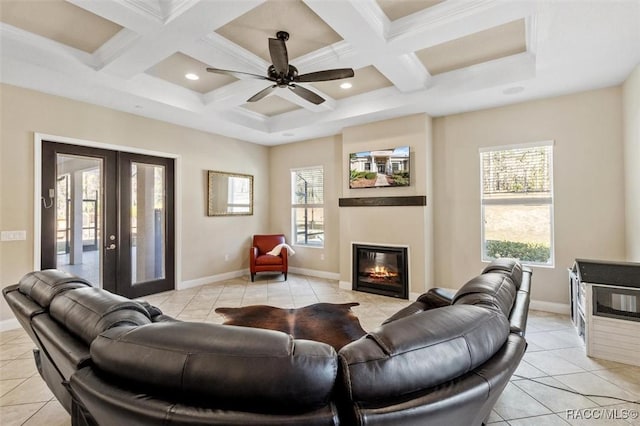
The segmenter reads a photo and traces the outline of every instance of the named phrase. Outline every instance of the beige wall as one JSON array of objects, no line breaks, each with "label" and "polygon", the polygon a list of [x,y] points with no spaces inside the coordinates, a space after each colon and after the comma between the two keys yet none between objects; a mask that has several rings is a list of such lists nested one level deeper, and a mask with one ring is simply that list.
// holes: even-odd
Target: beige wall
[{"label": "beige wall", "polygon": [[[395,207],[343,207],[339,209],[340,227],[340,281],[351,283],[352,242],[366,243],[402,245],[409,247],[409,280],[410,292],[420,294],[433,286],[433,217],[431,164],[432,146],[431,118],[424,113],[411,116],[343,129],[343,137],[341,169],[343,174],[341,181],[342,197],[412,196],[427,195],[427,206]],[[389,148],[410,145],[411,182],[409,187],[350,189],[348,184],[349,154],[355,152]]]},{"label": "beige wall", "polygon": [[299,246],[294,247],[296,254],[288,260],[291,267],[315,271],[326,272],[334,276],[338,274],[339,244],[340,237],[338,221],[339,221],[337,208],[340,184],[342,180],[341,159],[340,161],[342,137],[338,136],[328,137],[272,147],[270,153],[270,189],[269,193],[270,203],[271,232],[278,233],[284,233],[288,243],[293,241],[292,229],[291,194],[291,170],[304,167],[322,166],[324,171],[324,203],[325,225],[325,244],[323,248]]},{"label": "beige wall", "polygon": [[626,224],[626,252],[627,260],[631,261],[640,262],[640,64],[634,70],[623,85],[623,117],[624,139],[625,178]]},{"label": "beige wall", "polygon": [[[34,132],[44,133],[179,155],[182,163],[182,223],[182,275],[180,281],[199,280],[249,267],[246,254],[252,233],[283,232],[291,242],[290,169],[300,167],[322,165],[325,171],[326,246],[322,249],[296,247],[297,253],[291,260],[292,267],[335,274],[345,283],[351,280],[351,241],[410,245],[411,255],[411,291],[417,294],[435,285],[456,288],[478,273],[484,265],[480,260],[479,147],[555,139],[554,157],[555,223],[555,268],[535,268],[533,298],[553,308],[568,303],[567,269],[576,257],[620,260],[625,258],[625,197],[627,212],[627,259],[638,260],[640,249],[639,214],[639,162],[638,110],[639,72],[637,68],[623,86],[434,119],[422,114],[349,128],[341,135],[268,148],[103,108],[0,84],[0,230],[27,230],[27,241],[0,242],[0,277],[2,285],[9,285],[33,268],[33,244]],[[349,152],[396,146],[411,145],[412,181],[409,188],[349,190],[347,178]],[[206,171],[210,169],[255,175],[255,215],[243,217],[206,217]],[[427,207],[338,208],[338,197],[397,196],[401,195],[427,195]],[[0,301],[0,320],[11,317],[4,303]]]},{"label": "beige wall", "polygon": [[[247,268],[250,237],[253,233],[263,232],[269,225],[268,211],[270,190],[268,164],[268,148],[104,108],[1,84],[0,177],[0,230],[27,230],[27,241],[0,242],[0,279],[3,286],[13,284],[24,274],[33,269],[34,204],[34,132],[74,138],[179,155],[181,163],[182,201],[182,221],[176,225],[182,230],[182,276],[178,277],[179,281],[195,280]],[[255,175],[254,215],[237,217],[206,217],[206,171],[210,169]],[[11,317],[3,299],[0,303],[0,320]],[[224,254],[229,254],[229,261],[224,260]]]},{"label": "beige wall", "polygon": [[539,141],[554,140],[554,182],[555,268],[534,268],[532,299],[543,302],[537,306],[553,308],[555,304],[569,304],[567,269],[576,258],[623,260],[625,256],[623,142],[622,130],[621,89],[617,87],[593,91],[434,119],[435,243],[435,281],[440,286],[456,288],[478,273],[482,266],[480,250],[479,148]]}]

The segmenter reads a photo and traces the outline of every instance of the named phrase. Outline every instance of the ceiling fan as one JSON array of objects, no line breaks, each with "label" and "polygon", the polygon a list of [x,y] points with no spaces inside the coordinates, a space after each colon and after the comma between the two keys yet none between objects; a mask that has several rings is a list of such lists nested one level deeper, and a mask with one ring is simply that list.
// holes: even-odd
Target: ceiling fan
[{"label": "ceiling fan", "polygon": [[314,104],[320,104],[326,100],[314,92],[295,83],[307,83],[311,82],[335,80],[353,77],[355,72],[351,68],[333,69],[320,71],[299,75],[297,68],[289,63],[286,45],[285,43],[289,38],[289,33],[282,31],[278,31],[275,38],[269,38],[269,50],[272,63],[267,70],[267,76],[263,76],[250,73],[213,68],[205,69],[209,72],[228,75],[241,79],[252,78],[266,80],[275,83],[260,91],[247,100],[247,102],[256,102],[265,97],[277,88],[287,88],[297,95]]}]

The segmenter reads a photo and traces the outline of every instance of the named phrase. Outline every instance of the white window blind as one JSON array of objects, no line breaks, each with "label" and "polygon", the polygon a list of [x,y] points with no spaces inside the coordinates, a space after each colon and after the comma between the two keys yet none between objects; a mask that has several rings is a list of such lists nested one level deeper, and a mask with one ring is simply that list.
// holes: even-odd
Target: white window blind
[{"label": "white window blind", "polygon": [[552,146],[545,145],[510,149],[488,150],[481,152],[482,188],[483,201],[498,198],[548,198],[552,197],[551,172],[551,162]]},{"label": "white window blind", "polygon": [[308,205],[312,204],[316,205],[321,204],[322,206],[324,197],[323,194],[324,189],[323,184],[323,167],[312,167],[314,168],[297,169],[292,171],[293,182],[292,182],[294,190],[292,192],[293,199],[292,202],[295,205]]},{"label": "white window blind", "polygon": [[323,185],[324,173],[322,167],[308,167],[310,168],[296,169],[291,171],[292,183],[292,225],[295,244],[312,246],[323,247],[324,243],[324,183]]}]

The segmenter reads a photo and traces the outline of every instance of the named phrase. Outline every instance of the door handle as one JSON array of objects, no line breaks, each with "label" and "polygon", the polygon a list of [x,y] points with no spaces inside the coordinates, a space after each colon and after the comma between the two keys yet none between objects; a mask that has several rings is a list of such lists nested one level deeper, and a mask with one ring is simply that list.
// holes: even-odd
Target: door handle
[{"label": "door handle", "polygon": [[116,244],[114,243],[111,244],[106,247],[106,250],[112,250],[116,249]]}]

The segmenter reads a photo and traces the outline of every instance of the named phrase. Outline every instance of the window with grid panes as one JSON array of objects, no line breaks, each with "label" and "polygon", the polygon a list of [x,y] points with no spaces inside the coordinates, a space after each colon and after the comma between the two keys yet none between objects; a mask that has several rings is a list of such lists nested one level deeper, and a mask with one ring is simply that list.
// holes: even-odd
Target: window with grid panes
[{"label": "window with grid panes", "polygon": [[303,245],[319,247],[324,247],[324,208],[323,167],[309,167],[307,168],[296,169],[291,171],[292,197],[292,223],[294,244]]},{"label": "window with grid panes", "polygon": [[553,266],[553,141],[502,147],[485,148],[480,150],[481,173],[482,254],[482,261],[488,261],[502,257],[519,258],[523,263]]}]

